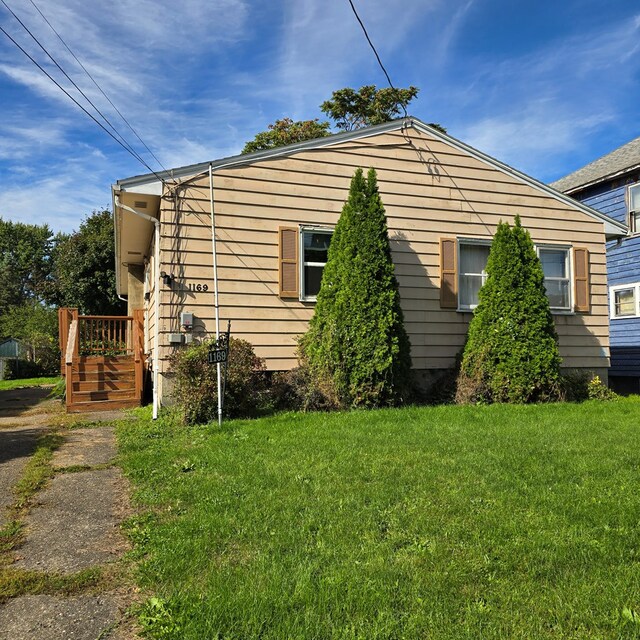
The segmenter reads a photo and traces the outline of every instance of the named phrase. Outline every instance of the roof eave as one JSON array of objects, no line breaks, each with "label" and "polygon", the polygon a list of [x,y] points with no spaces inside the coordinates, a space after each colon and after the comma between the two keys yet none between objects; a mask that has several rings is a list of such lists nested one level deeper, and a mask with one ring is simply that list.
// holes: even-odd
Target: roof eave
[{"label": "roof eave", "polygon": [[131,177],[117,182],[117,187],[129,189],[158,182],[159,178],[163,180],[175,180],[200,174],[212,169],[245,165],[277,157],[283,157],[303,150],[320,148],[377,135],[389,131],[393,131],[411,126],[501,170],[526,184],[544,192],[548,195],[602,222],[605,227],[605,233],[608,239],[622,237],[628,234],[627,226],[579,202],[567,195],[468,145],[432,127],[413,117],[408,117],[366,128],[325,137],[268,150],[228,157],[216,161],[194,164],[163,172]]}]

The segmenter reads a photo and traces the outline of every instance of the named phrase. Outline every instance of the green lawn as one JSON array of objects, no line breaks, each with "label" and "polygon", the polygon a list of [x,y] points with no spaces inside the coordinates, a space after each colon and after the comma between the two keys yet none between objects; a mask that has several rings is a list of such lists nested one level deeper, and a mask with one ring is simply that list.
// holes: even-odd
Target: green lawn
[{"label": "green lawn", "polygon": [[445,407],[334,414],[286,414],[261,420],[231,422],[222,427],[181,428],[161,419],[153,424],[148,411],[140,411],[140,420],[120,425],[121,463],[134,484],[136,500],[143,512],[127,524],[139,563],[138,582],[152,597],[142,610],[141,621],[153,637],[189,639],[339,639],[640,638],[640,399],[626,399],[615,402],[529,406]]},{"label": "green lawn", "polygon": [[34,387],[46,385],[56,385],[62,378],[55,376],[57,377],[46,377],[22,379],[10,380],[0,380],[0,391],[14,389],[24,387]]}]

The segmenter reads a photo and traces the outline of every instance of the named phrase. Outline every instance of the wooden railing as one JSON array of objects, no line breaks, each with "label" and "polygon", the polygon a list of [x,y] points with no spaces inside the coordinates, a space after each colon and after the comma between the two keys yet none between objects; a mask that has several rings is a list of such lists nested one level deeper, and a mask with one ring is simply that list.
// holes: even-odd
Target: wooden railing
[{"label": "wooden railing", "polygon": [[78,309],[62,308],[58,310],[59,320],[59,333],[61,357],[61,374],[66,377],[67,397],[67,406],[73,405],[73,367],[81,361],[87,363],[112,358],[121,360],[130,358],[134,364],[135,397],[141,401],[143,394],[144,372],[145,359],[144,354],[144,321],[143,310],[135,310],[133,316],[110,316],[78,315]]}]

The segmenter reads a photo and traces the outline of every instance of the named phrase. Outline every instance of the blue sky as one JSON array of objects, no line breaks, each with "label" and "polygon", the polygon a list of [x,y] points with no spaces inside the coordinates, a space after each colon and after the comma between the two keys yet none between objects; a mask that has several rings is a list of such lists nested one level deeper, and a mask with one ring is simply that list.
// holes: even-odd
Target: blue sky
[{"label": "blue sky", "polygon": [[[396,86],[418,85],[421,92],[408,111],[424,121],[442,123],[453,136],[541,180],[552,181],[640,135],[640,3],[636,0],[353,0]],[[238,154],[244,143],[276,119],[287,116],[298,120],[323,116],[318,107],[337,87],[387,84],[346,0],[128,0],[114,0],[107,5],[79,0],[33,0],[167,168]],[[109,205],[111,182],[148,171],[98,128],[0,33],[0,217],[17,221],[47,223],[55,230],[72,231],[91,210]],[[27,0],[5,0],[128,140],[136,140]],[[1,5],[0,22],[56,79],[65,80]],[[158,167],[148,155],[144,156],[153,168]]]}]

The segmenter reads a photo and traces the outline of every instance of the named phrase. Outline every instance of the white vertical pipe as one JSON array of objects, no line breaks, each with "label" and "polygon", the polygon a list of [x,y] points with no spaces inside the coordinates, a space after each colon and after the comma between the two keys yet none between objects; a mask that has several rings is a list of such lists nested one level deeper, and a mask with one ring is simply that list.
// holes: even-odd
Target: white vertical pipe
[{"label": "white vertical pipe", "polygon": [[[158,391],[159,365],[159,342],[160,306],[159,302],[161,289],[160,284],[160,221],[159,219],[154,222],[154,245],[154,265],[155,297],[154,301],[155,317],[153,345],[153,398],[152,419],[156,420],[158,416],[158,406],[159,402]],[[162,215],[159,210],[158,216]]]},{"label": "white vertical pipe", "polygon": [[[214,301],[215,313],[216,335],[216,340],[220,338],[219,315],[218,282],[217,277],[217,254],[216,245],[215,222],[214,209],[213,180],[212,165],[209,163],[210,209],[211,207],[211,225],[212,247],[214,286]],[[222,425],[222,398],[221,363],[217,363],[217,387],[218,409],[218,424]]]}]

